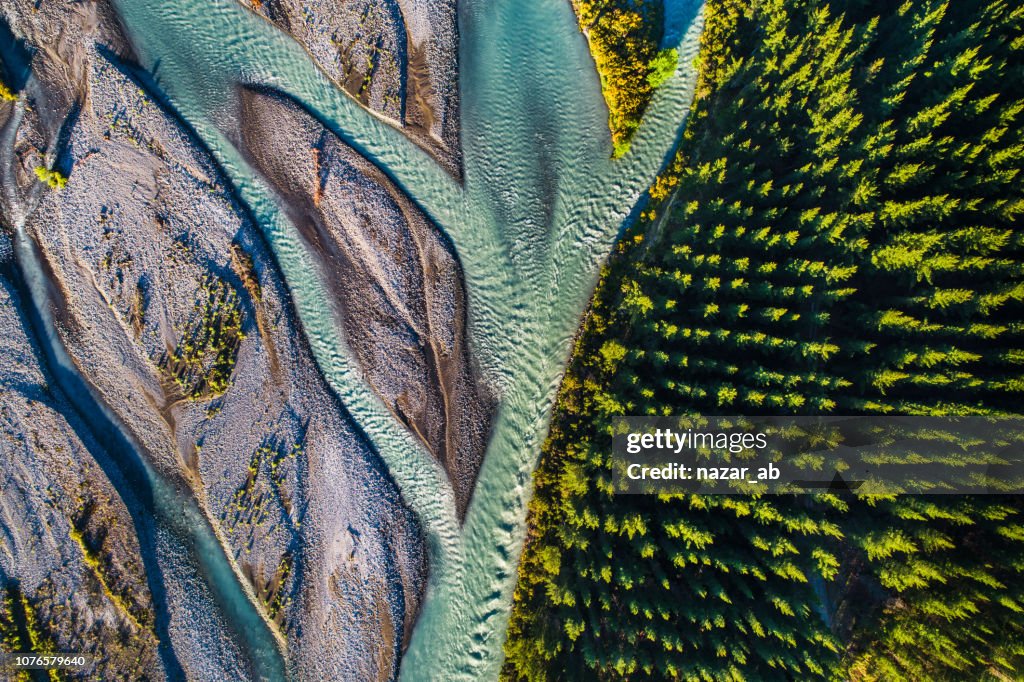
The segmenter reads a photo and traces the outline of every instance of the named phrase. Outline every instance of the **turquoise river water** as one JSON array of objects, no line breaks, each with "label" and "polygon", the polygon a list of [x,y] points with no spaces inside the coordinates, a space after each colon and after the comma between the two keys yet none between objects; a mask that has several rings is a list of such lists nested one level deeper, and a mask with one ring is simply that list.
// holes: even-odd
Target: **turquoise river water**
[{"label": "turquoise river water", "polygon": [[[428,593],[402,664],[403,680],[496,679],[499,667],[533,471],[572,340],[603,260],[646,189],[676,144],[692,97],[702,8],[692,0],[673,0],[672,25],[680,56],[676,76],[658,91],[627,156],[613,161],[605,106],[592,60],[568,0],[461,0],[460,5],[460,80],[464,181],[461,185],[386,121],[366,111],[327,79],[297,43],[233,0],[114,0],[140,58],[172,105],[208,145],[259,222],[280,264],[320,369],[386,463],[403,496],[420,518],[431,549]],[[344,139],[385,170],[451,238],[463,265],[469,302],[471,344],[486,376],[501,397],[493,433],[465,522],[459,526],[448,480],[439,466],[396,421],[365,384],[331,316],[327,293],[292,224],[228,139],[234,85],[240,82],[274,87],[298,99]],[[236,599],[248,597],[235,587]]]}]

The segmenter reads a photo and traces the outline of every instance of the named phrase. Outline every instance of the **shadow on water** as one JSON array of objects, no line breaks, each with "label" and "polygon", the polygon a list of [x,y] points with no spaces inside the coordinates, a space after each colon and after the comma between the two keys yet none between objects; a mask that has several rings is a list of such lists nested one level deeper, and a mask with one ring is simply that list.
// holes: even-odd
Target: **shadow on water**
[{"label": "shadow on water", "polygon": [[701,5],[690,0],[663,0],[664,8],[664,21],[661,48],[675,47],[681,42],[688,28],[692,24],[700,10]]},{"label": "shadow on water", "polygon": [[156,634],[159,642],[158,651],[169,681],[185,679],[185,674],[170,643],[167,597],[161,571],[157,561],[152,514],[147,512],[153,505],[152,490],[132,447],[95,402],[83,379],[62,366],[49,342],[44,321],[31,303],[31,295],[19,262],[0,263],[0,280],[13,299],[19,303],[21,316],[27,323],[25,327],[47,379],[51,380],[76,413],[68,422],[83,444],[96,443],[90,450],[94,459],[120,495],[130,513],[138,540],[145,574],[154,605]]}]

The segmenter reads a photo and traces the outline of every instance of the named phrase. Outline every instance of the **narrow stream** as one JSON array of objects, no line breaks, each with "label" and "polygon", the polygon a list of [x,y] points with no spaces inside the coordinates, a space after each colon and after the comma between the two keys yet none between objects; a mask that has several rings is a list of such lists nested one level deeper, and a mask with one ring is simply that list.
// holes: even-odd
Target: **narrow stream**
[{"label": "narrow stream", "polygon": [[[14,252],[17,270],[32,307],[30,314],[36,319],[37,341],[44,347],[48,368],[62,391],[86,420],[115,467],[115,474],[111,480],[128,486],[133,496],[149,508],[142,518],[144,524],[155,522],[170,531],[183,545],[196,564],[225,620],[250,661],[257,680],[276,681],[286,679],[284,663],[275,638],[242,585],[214,532],[189,491],[177,487],[162,477],[139,452],[138,445],[111,410],[100,400],[76,368],[58,336],[50,305],[49,286],[38,249],[21,225],[17,227],[14,239]],[[175,679],[183,674],[169,647],[166,630],[160,633],[161,607],[159,595],[153,594],[157,607],[158,633],[161,637],[161,654],[170,679]],[[144,528],[139,534],[140,545],[146,550],[148,531]],[[157,557],[149,556],[143,558],[148,571],[152,569]]]}]

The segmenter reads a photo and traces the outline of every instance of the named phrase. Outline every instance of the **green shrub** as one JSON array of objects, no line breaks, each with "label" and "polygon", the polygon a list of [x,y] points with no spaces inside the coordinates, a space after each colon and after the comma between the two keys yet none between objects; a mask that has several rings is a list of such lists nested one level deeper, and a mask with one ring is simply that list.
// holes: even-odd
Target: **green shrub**
[{"label": "green shrub", "polygon": [[652,89],[656,89],[665,83],[674,74],[678,61],[678,50],[674,48],[667,48],[660,51],[656,56],[649,64],[650,72],[647,77],[648,82]]},{"label": "green shrub", "polygon": [[17,93],[10,89],[11,88],[1,81],[0,82],[0,100],[13,102],[17,101],[18,97]]},{"label": "green shrub", "polygon": [[35,174],[40,181],[46,184],[52,189],[59,190],[64,188],[67,182],[68,178],[57,170],[49,170],[42,166],[37,166],[34,170]]},{"label": "green shrub", "polygon": [[596,67],[601,79],[602,90],[609,109],[609,124],[614,149],[612,157],[620,157],[628,151],[629,144],[652,94],[648,81],[649,65],[656,57],[661,33],[663,8],[661,2],[627,2],[623,0],[576,0],[574,4],[581,28],[587,36]]}]

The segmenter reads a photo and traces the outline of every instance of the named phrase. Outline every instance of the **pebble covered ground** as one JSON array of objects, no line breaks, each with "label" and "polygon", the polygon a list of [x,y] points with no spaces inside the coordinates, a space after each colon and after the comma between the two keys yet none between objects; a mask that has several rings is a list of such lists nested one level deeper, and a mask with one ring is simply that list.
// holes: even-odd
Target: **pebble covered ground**
[{"label": "pebble covered ground", "polygon": [[453,175],[459,175],[461,163],[459,139],[458,44],[456,0],[350,0],[343,2],[328,0],[239,0],[292,36],[304,47],[327,75],[363,104],[389,119],[439,159]]},{"label": "pebble covered ground", "polygon": [[10,272],[10,242],[4,234],[0,254],[0,479],[0,576],[3,582],[0,609],[0,638],[6,643],[22,643],[17,633],[17,622],[30,618],[51,625],[40,635],[54,650],[79,652],[99,656],[95,674],[110,678],[152,670],[154,679],[161,679],[151,597],[132,514],[94,456],[98,446],[84,422],[58,390],[39,360],[39,349],[25,325],[26,313],[24,297],[16,288]]}]

